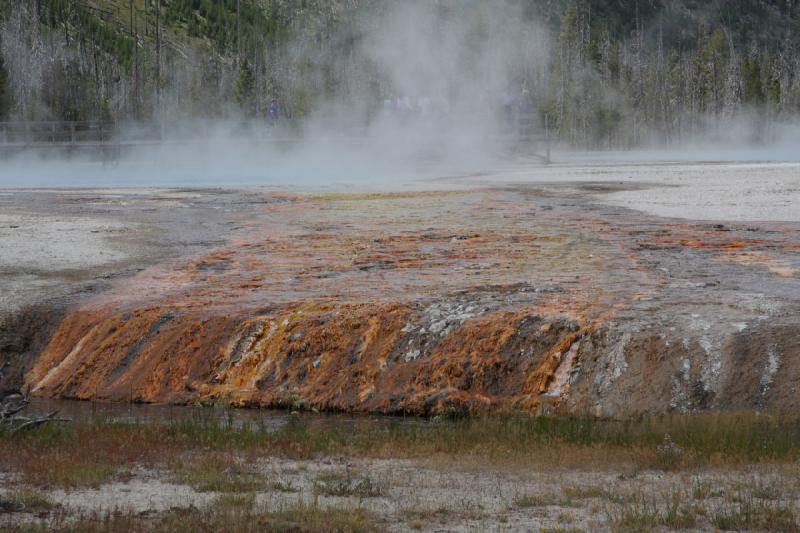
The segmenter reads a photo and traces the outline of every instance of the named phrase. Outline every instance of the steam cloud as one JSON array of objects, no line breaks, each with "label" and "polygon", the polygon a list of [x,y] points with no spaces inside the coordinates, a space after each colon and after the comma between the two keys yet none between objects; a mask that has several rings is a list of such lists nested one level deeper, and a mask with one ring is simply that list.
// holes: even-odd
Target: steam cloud
[{"label": "steam cloud", "polygon": [[[370,82],[343,87],[332,97],[312,103],[312,110],[299,126],[302,142],[280,142],[298,136],[298,132],[259,123],[244,125],[238,120],[208,122],[182,116],[174,109],[162,110],[163,143],[126,149],[119,158],[104,162],[89,157],[60,157],[28,154],[0,163],[0,186],[245,186],[249,185],[340,186],[356,183],[363,187],[385,187],[399,184],[411,177],[472,172],[491,168],[502,157],[510,110],[529,103],[533,109],[547,87],[531,85],[547,78],[553,38],[542,25],[532,24],[514,4],[503,2],[380,2],[375,10],[366,10],[357,22],[358,42],[354,60],[373,73]],[[797,159],[793,141],[799,137],[796,130],[786,129],[772,153],[719,151],[722,158]],[[711,148],[661,154],[660,159],[713,159]],[[311,56],[315,53],[300,37],[290,45],[294,54]],[[32,65],[31,71],[31,85],[42,77]],[[122,131],[121,140],[135,138],[135,131]],[[4,46],[19,46],[18,41],[3,39]]]},{"label": "steam cloud", "polygon": [[[302,142],[284,144],[272,141],[295,137],[298,133],[256,124],[253,129],[243,128],[238,120],[210,122],[181,117],[167,109],[162,115],[170,119],[162,123],[164,143],[125,152],[122,158],[105,165],[87,159],[23,156],[0,165],[0,184],[5,186],[236,185],[278,184],[305,185],[353,183],[384,185],[417,172],[454,172],[472,170],[488,164],[499,152],[505,124],[504,107],[516,103],[531,90],[523,84],[530,70],[546,68],[549,38],[541,28],[524,21],[518,8],[506,3],[466,2],[449,5],[432,2],[389,2],[358,19],[359,45],[355,51],[359,61],[372,67],[378,90],[354,84],[327,101],[316,101],[310,115],[301,123]],[[298,54],[311,53],[300,40],[292,45]]]}]

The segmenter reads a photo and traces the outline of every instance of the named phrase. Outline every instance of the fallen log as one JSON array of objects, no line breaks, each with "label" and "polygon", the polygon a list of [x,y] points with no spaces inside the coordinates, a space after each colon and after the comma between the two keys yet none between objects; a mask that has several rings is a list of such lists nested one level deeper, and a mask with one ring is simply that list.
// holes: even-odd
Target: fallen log
[{"label": "fallen log", "polygon": [[[57,417],[59,411],[53,411],[47,414],[39,416],[26,416],[21,414],[30,404],[30,385],[24,392],[18,391],[12,391],[4,394],[0,402],[0,431],[7,431],[14,434],[34,428],[49,422],[67,422],[71,419]],[[0,367],[0,381],[2,381],[8,362]]]}]

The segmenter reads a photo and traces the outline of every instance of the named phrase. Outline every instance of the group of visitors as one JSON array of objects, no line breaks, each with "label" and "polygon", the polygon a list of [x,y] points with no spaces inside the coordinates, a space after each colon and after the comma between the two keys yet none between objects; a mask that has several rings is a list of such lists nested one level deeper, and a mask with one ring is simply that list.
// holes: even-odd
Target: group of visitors
[{"label": "group of visitors", "polygon": [[387,98],[383,102],[383,111],[387,116],[408,117],[424,117],[429,116],[432,110],[432,101],[428,96],[423,95],[415,98],[407,96],[399,96]]}]

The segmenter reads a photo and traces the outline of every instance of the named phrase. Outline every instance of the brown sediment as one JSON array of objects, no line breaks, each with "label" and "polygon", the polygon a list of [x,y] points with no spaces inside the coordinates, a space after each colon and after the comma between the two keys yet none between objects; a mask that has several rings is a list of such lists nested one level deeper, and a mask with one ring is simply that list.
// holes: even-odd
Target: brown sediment
[{"label": "brown sediment", "polygon": [[[738,286],[756,281],[782,305],[797,305],[798,295],[775,265],[793,268],[796,233],[785,233],[782,241],[744,228],[720,228],[653,219],[623,211],[614,214],[531,196],[528,192],[504,189],[423,194],[336,195],[311,198],[285,197],[229,235],[226,244],[197,257],[160,263],[120,283],[67,314],[25,377],[38,395],[148,402],[223,402],[240,405],[419,414],[540,409],[543,404],[565,409],[611,413],[723,407],[732,403],[728,376],[738,354],[731,338],[762,327],[764,299],[736,307]],[[792,385],[773,373],[770,362],[750,364],[767,374],[752,377],[750,387],[761,404],[781,401]],[[800,375],[787,327],[771,342],[780,353],[781,372]],[[775,278],[763,278],[761,254],[769,254]],[[732,270],[718,259],[731,259]]]}]

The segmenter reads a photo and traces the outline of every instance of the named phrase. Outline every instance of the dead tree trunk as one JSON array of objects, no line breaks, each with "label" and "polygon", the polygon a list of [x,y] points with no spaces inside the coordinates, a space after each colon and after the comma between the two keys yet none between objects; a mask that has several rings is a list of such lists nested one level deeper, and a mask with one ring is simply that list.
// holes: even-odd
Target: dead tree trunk
[{"label": "dead tree trunk", "polygon": [[[5,393],[0,401],[0,432],[9,432],[12,434],[31,429],[49,422],[65,422],[70,420],[58,417],[58,411],[54,411],[44,415],[36,416],[27,416],[21,413],[30,405],[30,385],[25,392],[17,391],[13,391],[9,393]],[[8,363],[7,361],[0,369],[0,381],[1,381]]]}]

